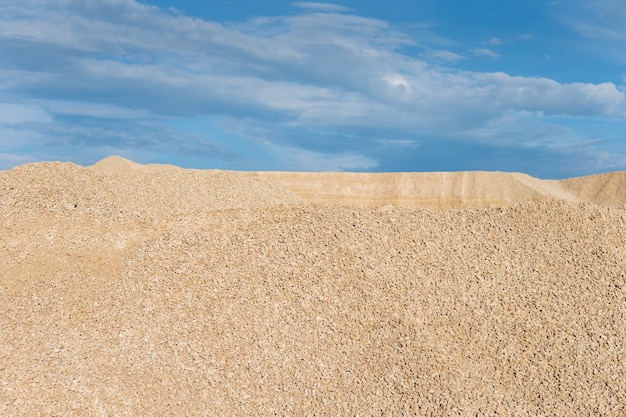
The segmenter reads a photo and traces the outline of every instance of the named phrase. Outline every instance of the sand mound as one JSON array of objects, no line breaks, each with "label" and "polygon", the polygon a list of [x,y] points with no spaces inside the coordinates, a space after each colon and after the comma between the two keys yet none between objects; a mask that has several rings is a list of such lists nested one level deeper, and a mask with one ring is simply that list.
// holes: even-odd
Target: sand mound
[{"label": "sand mound", "polygon": [[145,173],[155,173],[175,170],[179,170],[182,168],[167,164],[150,164],[144,165],[118,156],[112,155],[101,160],[89,168],[94,171],[104,174],[121,174],[142,172]]},{"label": "sand mound", "polygon": [[139,214],[153,218],[164,219],[170,216],[197,210],[205,210],[298,203],[302,200],[291,192],[260,178],[253,178],[242,172],[186,170],[165,165],[142,165],[117,157],[109,157],[88,169],[71,163],[54,162],[27,164],[8,171],[0,172],[0,190],[3,200],[3,208],[10,211],[11,215],[20,216],[27,214],[55,213],[62,214],[69,211],[78,216],[88,213],[104,217]]},{"label": "sand mound", "polygon": [[559,181],[559,185],[564,189],[576,195],[582,200],[605,205],[626,205],[626,171],[622,172],[614,172],[570,179]]},{"label": "sand mound", "polygon": [[456,209],[468,207],[499,207],[527,201],[557,199],[577,202],[577,196],[555,184],[518,173],[486,172],[401,173],[377,174],[343,173],[297,173],[263,172],[253,174],[268,179],[289,189],[304,198],[316,202],[328,204],[355,204],[367,206],[377,206],[387,204],[442,209]]},{"label": "sand mound", "polygon": [[125,173],[143,171],[144,169],[144,165],[139,164],[127,159],[117,156],[113,155],[103,159],[98,162],[91,167],[91,169],[97,172],[110,174],[117,173]]},{"label": "sand mound", "polygon": [[616,172],[557,181],[553,180],[541,180],[522,173],[484,172],[471,172],[395,173],[374,174],[368,173],[317,173],[265,172],[251,173],[250,175],[267,179],[292,191],[306,200],[319,203],[338,205],[353,204],[372,207],[390,204],[398,206],[419,207],[435,209],[450,209],[504,207],[523,202],[548,200],[585,201],[606,205],[622,206],[626,204],[626,172]]},{"label": "sand mound", "polygon": [[[516,174],[502,176],[533,198],[556,192],[560,199],[515,203],[502,193],[506,206],[486,209],[438,210],[390,206],[368,207],[304,202],[263,175],[175,169],[83,168],[69,163],[29,164],[0,174],[0,368],[0,415],[529,415],[622,415],[626,414],[626,209],[570,200],[584,195],[578,187],[562,193],[559,182],[545,182]],[[449,176],[461,198],[470,188],[488,190],[477,178]],[[385,177],[389,184],[414,184],[414,180]]]}]

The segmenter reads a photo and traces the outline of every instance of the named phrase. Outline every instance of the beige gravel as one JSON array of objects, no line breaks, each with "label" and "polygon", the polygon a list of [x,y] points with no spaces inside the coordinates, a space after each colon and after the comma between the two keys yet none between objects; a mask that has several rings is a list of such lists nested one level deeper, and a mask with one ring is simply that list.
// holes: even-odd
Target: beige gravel
[{"label": "beige gravel", "polygon": [[363,174],[293,174],[184,170],[173,166],[141,165],[114,156],[86,169],[69,163],[33,163],[0,173],[0,415],[139,416],[185,415],[200,416],[298,415],[569,416],[589,415],[624,416],[626,410],[626,175],[618,173],[560,181],[543,181],[521,174],[495,173]]}]

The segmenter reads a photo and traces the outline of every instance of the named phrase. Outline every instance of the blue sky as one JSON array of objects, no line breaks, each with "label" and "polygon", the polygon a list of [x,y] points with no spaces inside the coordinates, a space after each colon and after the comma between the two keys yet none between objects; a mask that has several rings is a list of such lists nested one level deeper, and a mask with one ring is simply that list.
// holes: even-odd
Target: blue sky
[{"label": "blue sky", "polygon": [[113,153],[144,163],[170,163],[185,167],[243,170],[366,171],[445,171],[478,170],[520,171],[542,178],[560,178],[626,169],[626,4],[623,0],[513,1],[389,0],[385,2],[348,0],[335,3],[235,0],[196,1],[152,0],[0,0],[0,170],[30,161],[59,160],[89,165]]}]

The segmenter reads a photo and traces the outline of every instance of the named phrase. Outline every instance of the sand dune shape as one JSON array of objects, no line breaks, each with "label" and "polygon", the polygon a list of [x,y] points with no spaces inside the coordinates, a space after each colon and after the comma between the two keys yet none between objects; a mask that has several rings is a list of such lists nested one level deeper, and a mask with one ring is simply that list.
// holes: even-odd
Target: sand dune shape
[{"label": "sand dune shape", "polygon": [[56,162],[25,165],[0,173],[0,416],[57,415],[229,415],[427,415],[434,416],[497,415],[626,416],[626,217],[624,172],[548,182],[517,173],[330,174],[270,173],[188,170],[171,166],[141,165],[115,156],[88,167]]},{"label": "sand dune shape", "polygon": [[88,168],[94,171],[103,174],[143,173],[158,172],[176,170],[180,170],[180,168],[176,166],[167,164],[140,164],[125,158],[114,155],[112,155],[101,160]]},{"label": "sand dune shape", "polygon": [[[626,172],[616,172],[569,179],[559,181],[538,179],[522,173],[472,171],[466,172],[392,173],[316,173],[294,172],[258,172],[246,173],[251,176],[266,179],[310,201],[320,203],[374,206],[389,204],[401,206],[435,208],[463,208],[474,207],[481,208],[505,206],[522,202],[544,200],[585,201],[601,204],[616,205],[626,205]],[[155,172],[178,169],[171,165],[141,165],[115,155],[104,159],[89,168],[104,175],[134,172]]]},{"label": "sand dune shape", "polygon": [[559,181],[560,187],[577,196],[580,200],[607,205],[622,205],[626,204],[626,172],[622,171],[568,179]]},{"label": "sand dune shape", "polygon": [[553,199],[558,200],[579,201],[577,196],[555,184],[544,181],[519,173],[483,172],[408,173],[371,174],[351,173],[294,173],[262,172],[254,174],[262,178],[266,178],[293,191],[302,197],[315,202],[334,204],[352,204],[368,206],[375,206],[389,204],[399,206],[420,207],[438,209],[458,209],[471,207],[480,208],[506,206],[520,202]]}]

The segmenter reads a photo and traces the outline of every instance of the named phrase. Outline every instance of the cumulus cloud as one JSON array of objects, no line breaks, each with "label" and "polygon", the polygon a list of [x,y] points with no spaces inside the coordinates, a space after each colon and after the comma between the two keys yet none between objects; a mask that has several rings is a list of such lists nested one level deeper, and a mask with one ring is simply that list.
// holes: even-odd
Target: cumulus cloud
[{"label": "cumulus cloud", "polygon": [[[177,129],[158,129],[163,121],[203,118],[250,143],[257,141],[280,165],[325,169],[375,169],[384,165],[385,152],[380,143],[391,149],[402,148],[402,143],[424,143],[456,139],[491,125],[503,118],[529,113],[538,124],[545,116],[592,117],[616,117],[624,112],[624,93],[611,83],[562,83],[547,78],[517,77],[504,73],[485,73],[459,70],[441,65],[463,59],[453,52],[436,50],[415,56],[403,52],[405,47],[417,47],[419,42],[384,21],[350,14],[345,7],[325,3],[299,2],[293,4],[307,12],[301,14],[260,18],[228,25],[192,17],[129,0],[104,0],[96,2],[27,0],[9,5],[0,5],[0,96],[17,98],[0,109],[0,123],[16,123],[48,124],[48,146],[63,144],[96,148],[140,149],[192,156],[220,157],[236,166],[246,156],[219,133],[191,135]],[[478,56],[498,57],[490,48],[472,51]],[[501,42],[494,37],[487,45],[496,46]],[[506,141],[494,134],[490,141]]]}]

